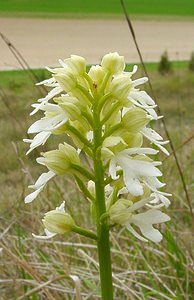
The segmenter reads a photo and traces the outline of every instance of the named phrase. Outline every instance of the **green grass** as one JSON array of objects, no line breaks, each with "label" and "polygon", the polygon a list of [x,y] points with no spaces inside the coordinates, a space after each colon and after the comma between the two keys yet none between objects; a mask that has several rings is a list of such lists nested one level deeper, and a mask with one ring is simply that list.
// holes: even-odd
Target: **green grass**
[{"label": "green grass", "polygon": [[[29,1],[23,0],[0,0],[0,12],[3,13],[26,13],[26,12],[35,14],[37,13],[78,14],[121,14],[122,12],[121,6],[119,0],[105,0],[107,1],[100,0],[96,1],[84,0],[65,0],[67,1],[57,0],[54,1],[50,0],[33,0]],[[194,0],[170,0],[172,1],[164,0],[158,0],[160,1],[152,0],[137,1],[125,0],[126,4],[129,14],[136,15],[153,15],[186,16],[194,16]]]},{"label": "green grass", "polygon": [[[88,240],[72,234],[58,237],[47,241],[34,240],[31,235],[31,231],[37,234],[43,231],[41,220],[43,214],[65,200],[68,211],[84,226],[92,227],[87,204],[70,178],[58,178],[47,186],[38,199],[31,204],[25,205],[23,201],[24,197],[27,193],[27,185],[34,181],[43,169],[35,163],[36,151],[26,158],[25,153],[28,147],[21,141],[26,135],[27,129],[34,119],[28,116],[31,109],[30,105],[40,97],[40,92],[31,81],[26,71],[8,71],[0,73],[0,87],[4,92],[4,98],[0,97],[1,104],[0,109],[0,180],[1,184],[0,203],[0,229],[2,233],[0,247],[3,247],[0,265],[0,279],[1,299],[24,299],[35,300],[42,299],[68,300],[73,299],[74,284],[69,275],[77,275],[81,282],[82,299],[97,300],[99,293],[98,270],[96,266],[97,258],[95,246]],[[173,220],[163,227],[164,241],[158,245],[151,243],[146,244],[138,241],[126,232],[120,232],[120,228],[115,228],[111,236],[113,265],[115,289],[115,300],[127,299],[138,300],[146,299],[151,300],[193,300],[194,272],[192,263],[193,259],[193,246],[191,219],[179,175],[172,156],[166,159],[162,156],[164,160],[163,169],[165,176],[164,180],[167,184],[166,190],[172,193],[172,204],[167,212]],[[194,122],[193,114],[194,88],[194,74],[188,71],[188,62],[173,62],[174,74],[163,77],[157,73],[157,64],[146,64],[158,103],[165,118],[172,140],[176,148],[193,134]],[[194,146],[193,139],[177,152],[192,202],[194,198],[193,184],[194,180],[193,168]],[[50,75],[42,70],[34,70],[41,80]],[[51,139],[49,143],[41,149],[45,150],[50,147],[54,148],[55,139]],[[157,129],[164,136],[163,129],[160,122]],[[143,75],[141,68],[137,76]],[[148,86],[144,87],[149,90]]]}]

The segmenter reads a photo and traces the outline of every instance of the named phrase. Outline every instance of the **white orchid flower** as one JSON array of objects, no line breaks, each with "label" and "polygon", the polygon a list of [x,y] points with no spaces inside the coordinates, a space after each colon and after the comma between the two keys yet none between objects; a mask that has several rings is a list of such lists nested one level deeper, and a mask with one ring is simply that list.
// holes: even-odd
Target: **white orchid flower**
[{"label": "white orchid flower", "polygon": [[169,141],[164,141],[162,137],[154,130],[151,128],[146,127],[142,129],[141,132],[149,141],[155,145],[167,155],[169,155],[169,153],[163,145],[165,145],[169,143]]},{"label": "white orchid flower", "polygon": [[[49,85],[49,82],[52,82],[48,80],[47,81],[43,81],[43,82],[47,82],[46,86],[52,86],[53,88],[46,96],[46,97],[38,99],[38,103],[39,101],[40,103],[36,105],[34,110],[30,113],[30,115],[34,115],[37,112],[54,97],[63,92],[63,88],[57,83],[53,83]],[[54,79],[52,78],[51,78],[52,80]],[[40,82],[39,84],[41,84]]]},{"label": "white orchid flower", "polygon": [[[158,230],[153,227],[154,224],[159,224],[170,220],[169,216],[156,209],[151,209],[145,212],[139,213],[135,212],[152,201],[152,197],[148,197],[137,202],[133,204],[131,201],[124,199],[119,199],[109,210],[110,221],[113,223],[117,223],[121,225],[125,225],[126,228],[135,236],[139,239],[148,242],[147,238],[148,239],[154,242],[160,242],[162,238],[162,234]],[[144,237],[143,237],[133,228],[131,224],[133,224],[139,228],[141,232]]]},{"label": "white orchid flower", "polygon": [[139,107],[146,110],[148,114],[153,118],[151,119],[157,120],[158,118],[156,111],[153,109],[157,106],[156,105],[152,98],[144,91],[134,90],[135,91],[131,91],[128,96],[128,100],[134,104],[135,104],[135,106]]},{"label": "white orchid flower", "polygon": [[159,210],[153,209],[152,209],[145,212],[133,215],[132,216],[130,222],[139,227],[140,231],[147,239],[143,238],[143,237],[138,234],[130,224],[126,225],[126,228],[133,234],[138,238],[143,241],[148,241],[147,238],[148,239],[152,241],[157,243],[161,241],[162,239],[162,235],[159,231],[159,230],[154,228],[153,226],[154,224],[158,224],[169,221],[170,217],[164,213]]},{"label": "white orchid flower", "polygon": [[[46,116],[37,121],[30,126],[28,130],[28,133],[39,133],[32,139],[24,139],[24,142],[30,143],[30,148],[27,152],[27,155],[28,154],[37,147],[41,145],[44,145],[45,143],[52,133],[55,130],[64,124],[69,120],[69,117],[67,113],[59,106],[55,104],[45,103],[44,103],[40,109],[44,111],[45,111]],[[31,106],[36,107],[39,105],[35,104]]]},{"label": "white orchid flower", "polygon": [[156,154],[157,152],[156,150],[149,148],[130,148],[132,149],[127,149],[117,153],[112,159],[111,157],[109,168],[109,172],[113,180],[119,179],[116,175],[117,168],[116,167],[118,164],[122,168],[123,172],[123,178],[126,186],[129,192],[134,196],[138,196],[143,194],[143,187],[141,182],[141,178],[149,178],[161,176],[162,174],[159,169],[156,168],[156,162],[149,161],[143,160],[139,160],[132,157],[132,155],[137,154]]},{"label": "white orchid flower", "polygon": [[[57,235],[57,233],[54,233],[50,231],[46,228],[44,230],[45,235],[38,235],[32,234],[33,236],[34,237],[38,239],[49,239]],[[64,200],[58,208],[57,206],[55,210],[61,212],[65,212],[65,202]]]},{"label": "white orchid flower", "polygon": [[[31,125],[28,130],[28,133],[37,133],[43,131],[52,131],[58,128],[67,122],[69,118],[67,113],[59,106],[55,104],[45,103],[41,108],[41,110],[45,111],[45,117],[42,118]],[[33,107],[37,107],[37,104],[34,104]]]}]

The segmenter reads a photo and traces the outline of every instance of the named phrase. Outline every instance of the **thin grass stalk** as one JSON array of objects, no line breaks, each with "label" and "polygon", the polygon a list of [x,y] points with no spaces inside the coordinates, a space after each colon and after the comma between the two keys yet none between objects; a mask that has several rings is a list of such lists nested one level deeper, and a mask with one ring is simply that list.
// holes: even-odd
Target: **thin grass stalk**
[{"label": "thin grass stalk", "polygon": [[[13,44],[4,34],[0,32],[0,36],[5,43],[8,47],[11,52],[16,59],[23,70],[27,70],[29,73],[29,77],[33,83],[34,84],[40,81],[40,79],[31,68],[27,62],[22,55]],[[39,86],[39,90],[42,96],[45,95],[42,93],[45,92],[46,92],[46,88],[43,86]],[[43,92],[42,91],[43,88]]]},{"label": "thin grass stalk", "polygon": [[[194,134],[191,135],[182,143],[177,147],[176,146],[175,152],[179,151],[180,150],[191,141],[192,141],[193,138],[194,140]],[[166,161],[168,158],[174,154],[174,152],[171,152],[170,155],[165,157],[162,161]]]}]

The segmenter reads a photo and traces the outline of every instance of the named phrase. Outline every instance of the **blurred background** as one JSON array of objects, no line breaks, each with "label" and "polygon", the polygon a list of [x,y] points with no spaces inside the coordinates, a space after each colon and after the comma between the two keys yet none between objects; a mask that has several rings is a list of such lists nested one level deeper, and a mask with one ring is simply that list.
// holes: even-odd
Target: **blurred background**
[{"label": "blurred background", "polygon": [[[68,1],[56,0],[0,0],[0,182],[1,186],[0,201],[0,282],[1,292],[0,299],[100,299],[96,249],[90,241],[75,235],[59,236],[49,241],[35,240],[30,233],[40,234],[44,231],[41,220],[45,212],[54,208],[65,199],[68,211],[83,225],[93,228],[92,221],[89,217],[88,205],[70,177],[54,179],[34,203],[25,206],[24,198],[28,191],[27,186],[33,183],[44,169],[37,165],[35,161],[39,151],[35,151],[26,157],[27,145],[23,143],[28,127],[39,116],[29,117],[31,104],[48,92],[34,84],[51,76],[44,66],[58,66],[58,58],[64,59],[73,54],[84,56],[89,64],[97,64],[105,53],[116,51],[125,56],[128,70],[132,70],[133,64],[138,64],[139,69],[134,78],[144,76],[146,69],[151,85],[147,84],[143,87],[157,102],[163,120],[152,126],[166,139],[170,139],[172,144],[167,147],[171,154],[168,158],[160,154],[163,165],[164,180],[167,184],[165,190],[172,193],[172,204],[167,211],[172,220],[162,228],[164,239],[159,245],[142,243],[116,227],[111,237],[115,292],[115,299],[192,300],[194,292],[193,232],[194,224],[193,200],[194,196],[194,111],[194,0],[165,0],[123,1],[132,25],[139,48],[145,64],[143,68],[120,1],[112,0],[101,1],[75,0]],[[55,137],[39,150],[42,151],[52,149],[60,141]]]},{"label": "blurred background", "polygon": [[[51,1],[1,0],[0,4],[1,24],[1,32],[7,36],[22,53],[32,67],[43,67],[46,65],[57,65],[57,59],[66,57],[73,53],[79,53],[87,58],[88,63],[98,63],[101,57],[106,53],[115,50],[125,56],[128,62],[138,62],[139,58],[132,37],[129,33],[127,25],[124,18],[122,8],[119,0],[95,1],[95,3],[88,0],[62,1],[61,0]],[[194,26],[193,22],[194,8],[193,1],[189,0],[157,1],[152,0],[138,1],[135,3],[129,0],[125,1],[127,10],[130,16],[133,20],[133,25],[144,60],[150,62],[159,61],[161,54],[167,50],[171,60],[188,60],[193,50],[194,38],[193,39]],[[0,64],[0,68],[5,69],[18,68],[13,56],[7,50],[6,45],[0,40],[1,57]]]}]

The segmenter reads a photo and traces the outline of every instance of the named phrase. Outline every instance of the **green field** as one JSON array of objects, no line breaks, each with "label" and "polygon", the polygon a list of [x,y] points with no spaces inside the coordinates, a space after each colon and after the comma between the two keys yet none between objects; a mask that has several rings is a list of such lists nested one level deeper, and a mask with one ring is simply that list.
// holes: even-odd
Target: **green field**
[{"label": "green field", "polygon": [[[0,104],[0,181],[2,186],[0,195],[1,237],[0,245],[3,249],[0,267],[0,279],[1,299],[27,299],[31,300],[48,299],[55,300],[68,299],[75,299],[73,295],[74,285],[69,274],[80,276],[82,299],[99,300],[99,289],[96,248],[88,239],[71,234],[63,236],[59,235],[54,239],[46,241],[35,240],[30,233],[42,233],[43,228],[41,222],[44,212],[49,210],[61,203],[61,199],[65,199],[67,211],[71,213],[76,220],[83,220],[83,226],[92,228],[92,223],[88,216],[88,206],[69,177],[63,178],[59,177],[48,184],[37,200],[28,205],[24,204],[24,197],[27,193],[27,185],[33,182],[41,172],[41,167],[36,164],[35,159],[39,153],[35,151],[26,158],[25,153],[28,147],[22,140],[26,135],[27,128],[34,121],[28,115],[31,110],[30,105],[40,97],[40,90],[31,82],[28,71],[9,71],[0,73]],[[127,233],[121,231],[116,227],[111,236],[113,265],[115,288],[115,299],[152,300],[193,300],[194,275],[193,264],[193,246],[191,218],[179,174],[172,156],[166,159],[162,154],[164,179],[167,184],[166,190],[172,193],[172,203],[167,212],[173,220],[163,227],[164,239],[162,243],[158,244],[140,242]],[[173,142],[176,148],[193,135],[194,122],[193,113],[194,91],[194,74],[188,70],[188,63],[173,63],[174,73],[167,76],[160,76],[157,71],[157,64],[147,64],[148,70],[158,103],[163,114]],[[193,184],[194,180],[193,166],[194,148],[194,140],[190,139],[177,153],[192,203],[194,198]],[[36,74],[41,81],[49,76],[48,72],[41,70],[35,70]],[[57,142],[54,138],[41,149],[46,150]],[[164,135],[163,128],[160,122],[156,131]],[[139,69],[138,77],[142,75],[143,70]],[[149,91],[147,84],[144,88]],[[39,118],[36,114],[34,119]]]},{"label": "green field", "polygon": [[[59,14],[121,14],[122,12],[121,6],[119,0],[100,0],[96,1],[86,0],[65,0],[67,1],[59,0],[54,1],[50,0],[33,0],[29,1],[23,0],[0,0],[0,13],[26,13]],[[157,15],[180,16],[194,16],[194,0],[158,0],[151,0],[137,1],[127,0],[125,1],[129,14],[136,15]]]}]

